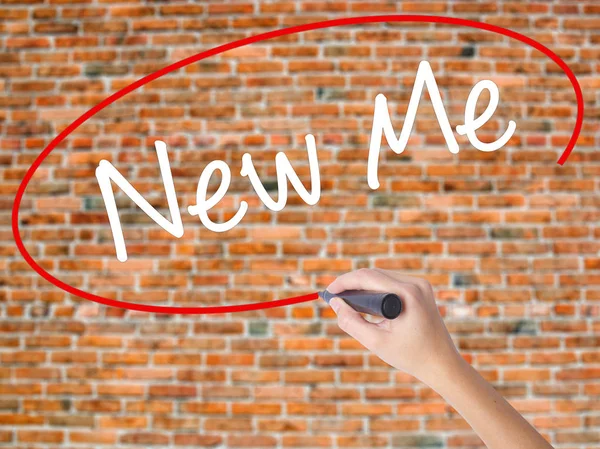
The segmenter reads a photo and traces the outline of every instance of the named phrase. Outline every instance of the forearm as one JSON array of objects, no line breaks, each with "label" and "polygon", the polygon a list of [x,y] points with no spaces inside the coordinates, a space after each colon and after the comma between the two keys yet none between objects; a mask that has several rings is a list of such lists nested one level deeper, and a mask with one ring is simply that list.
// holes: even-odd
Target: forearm
[{"label": "forearm", "polygon": [[434,389],[452,406],[460,413],[486,445],[488,449],[552,449],[551,445],[469,364],[461,358],[458,357],[443,369],[444,375],[439,375],[427,382]]},{"label": "forearm", "polygon": [[404,309],[401,315],[393,320],[384,320],[376,324],[368,322],[340,298],[332,298],[330,305],[337,315],[340,328],[355,338],[387,363],[418,378],[434,389],[465,418],[489,449],[553,449],[539,433],[467,363],[460,356],[445,326],[436,304],[432,287],[427,282],[397,273],[381,270],[360,270],[339,277],[326,289],[334,294],[349,290],[369,290],[394,293],[402,298]]}]

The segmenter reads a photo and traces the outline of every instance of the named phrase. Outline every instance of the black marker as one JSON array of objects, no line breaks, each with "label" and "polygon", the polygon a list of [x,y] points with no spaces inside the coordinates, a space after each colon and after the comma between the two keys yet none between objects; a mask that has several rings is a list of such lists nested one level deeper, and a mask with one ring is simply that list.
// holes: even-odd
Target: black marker
[{"label": "black marker", "polygon": [[337,294],[333,294],[326,290],[319,292],[319,296],[329,304],[330,300],[334,297],[340,297],[354,309],[359,312],[384,317],[388,319],[395,319],[402,312],[403,306],[401,299],[398,295],[391,293],[385,293],[372,291],[356,290],[348,290]]}]

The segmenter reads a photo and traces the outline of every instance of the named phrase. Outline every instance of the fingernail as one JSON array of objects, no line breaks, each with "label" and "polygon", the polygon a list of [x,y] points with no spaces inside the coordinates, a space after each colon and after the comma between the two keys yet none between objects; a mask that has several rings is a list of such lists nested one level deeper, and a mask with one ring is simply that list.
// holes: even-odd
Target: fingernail
[{"label": "fingernail", "polygon": [[337,314],[338,311],[341,304],[340,303],[341,299],[339,297],[335,297],[330,300],[329,304],[335,313]]}]

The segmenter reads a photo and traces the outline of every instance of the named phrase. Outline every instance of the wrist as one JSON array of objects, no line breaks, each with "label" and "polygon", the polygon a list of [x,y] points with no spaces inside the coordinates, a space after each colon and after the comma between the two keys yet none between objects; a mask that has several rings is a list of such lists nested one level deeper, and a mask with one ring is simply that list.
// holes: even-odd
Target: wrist
[{"label": "wrist", "polygon": [[446,357],[441,358],[427,370],[427,374],[420,379],[430,387],[443,396],[451,389],[462,382],[473,371],[471,366],[456,350],[452,350]]}]

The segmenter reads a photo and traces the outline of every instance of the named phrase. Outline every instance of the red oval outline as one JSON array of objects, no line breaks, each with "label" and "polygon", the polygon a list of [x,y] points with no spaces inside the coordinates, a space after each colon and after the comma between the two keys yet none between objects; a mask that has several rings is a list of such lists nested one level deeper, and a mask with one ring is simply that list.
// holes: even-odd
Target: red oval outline
[{"label": "red oval outline", "polygon": [[156,79],[190,64],[226,51],[253,43],[291,34],[318,29],[357,24],[387,22],[422,22],[441,23],[481,29],[503,35],[520,41],[542,52],[560,66],[571,82],[577,99],[577,117],[573,133],[565,149],[557,163],[563,166],[575,145],[582,127],[584,107],[582,91],[575,74],[562,59],[547,47],[531,38],[511,30],[487,23],[452,17],[424,15],[379,15],[336,19],[300,25],[259,34],[228,43],[197,54],[165,67],[140,79],[111,95],[78,118],[60,133],[38,156],[26,173],[17,191],[12,210],[12,230],[18,249],[28,264],[42,277],[54,285],[69,293],[88,300],[110,306],[145,312],[181,314],[206,314],[240,312],[290,305],[317,299],[318,293],[265,302],[238,305],[207,307],[180,307],[139,304],[105,298],[76,288],[59,280],[39,266],[27,251],[20,236],[18,215],[21,201],[27,186],[38,167],[53,149],[78,127],[97,113],[123,96]]}]

